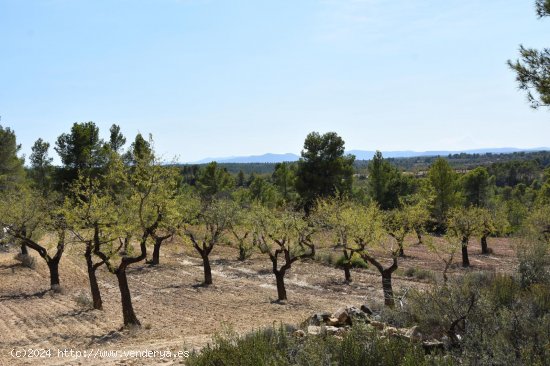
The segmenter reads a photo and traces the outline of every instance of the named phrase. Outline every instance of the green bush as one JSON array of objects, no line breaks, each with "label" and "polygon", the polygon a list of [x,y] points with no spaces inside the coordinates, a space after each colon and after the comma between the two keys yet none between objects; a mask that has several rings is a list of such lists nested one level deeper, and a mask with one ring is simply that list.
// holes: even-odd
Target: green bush
[{"label": "green bush", "polygon": [[519,262],[518,269],[522,287],[526,288],[533,284],[540,283],[550,284],[550,257],[548,245],[546,242],[539,240],[533,239],[528,242],[519,243],[517,250],[517,254]]},{"label": "green bush", "polygon": [[[351,268],[361,268],[365,269],[368,268],[368,263],[363,260],[359,254],[355,253],[354,253],[351,258],[350,260]],[[344,264],[346,261],[345,255],[341,254],[343,255],[339,256],[335,262],[335,266],[338,268],[343,268]]]},{"label": "green bush", "polygon": [[213,366],[222,365],[226,366],[289,365],[305,366],[310,365],[380,366],[391,365],[417,366],[428,365],[452,365],[452,359],[439,356],[427,356],[420,345],[410,343],[402,339],[391,337],[387,338],[381,337],[374,331],[368,330],[366,326],[356,325],[348,333],[341,338],[326,335],[310,336],[300,338],[290,335],[283,326],[278,329],[270,328],[239,337],[233,333],[229,333],[224,336],[216,337],[213,344],[205,348],[199,353],[191,354],[187,364],[191,366]]},{"label": "green bush", "polygon": [[407,277],[414,278],[421,280],[427,280],[434,281],[435,279],[435,275],[432,271],[420,268],[414,267],[409,267],[402,272],[403,275]]}]

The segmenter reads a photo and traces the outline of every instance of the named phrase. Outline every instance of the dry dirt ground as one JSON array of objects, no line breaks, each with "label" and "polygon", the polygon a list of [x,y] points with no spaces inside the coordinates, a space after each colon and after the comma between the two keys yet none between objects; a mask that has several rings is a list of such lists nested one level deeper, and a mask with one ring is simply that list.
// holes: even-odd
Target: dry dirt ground
[{"label": "dry dirt ground", "polygon": [[[179,351],[197,349],[207,344],[213,335],[229,327],[240,333],[279,323],[299,324],[314,312],[335,310],[341,306],[367,304],[374,308],[381,307],[382,296],[380,276],[373,270],[353,270],[353,284],[343,284],[343,271],[312,261],[295,263],[286,278],[289,301],[284,304],[273,303],[276,296],[275,280],[270,270],[271,264],[267,256],[258,253],[245,262],[236,261],[236,249],[225,246],[216,247],[212,254],[214,285],[207,287],[198,286],[202,280],[202,263],[191,249],[173,241],[162,248],[160,266],[153,267],[140,263],[129,268],[128,274],[135,310],[143,325],[141,329],[121,330],[122,320],[116,277],[102,268],[98,272],[105,307],[103,311],[89,310],[74,299],[81,293],[88,294],[88,283],[80,248],[74,246],[65,253],[60,266],[63,293],[48,292],[49,284],[47,267],[41,258],[36,257],[37,266],[35,270],[23,267],[13,259],[15,251],[0,253],[0,365],[100,365],[180,364],[185,362],[185,358],[162,359],[159,354],[149,358],[124,355],[122,351]],[[511,242],[507,239],[490,239],[489,243],[495,252],[488,256],[481,255],[478,243],[471,243],[471,270],[512,271],[516,264]],[[443,264],[422,245],[413,245],[406,250],[407,258],[400,260],[400,268],[418,267],[440,272]],[[430,283],[396,275],[394,279],[394,289],[399,293],[410,287],[425,288]],[[51,350],[51,356],[41,353],[45,358],[15,358],[10,354],[15,350]],[[79,357],[74,353],[61,358],[58,351],[102,352],[96,355]],[[450,270],[456,274],[464,272],[457,264]]]}]

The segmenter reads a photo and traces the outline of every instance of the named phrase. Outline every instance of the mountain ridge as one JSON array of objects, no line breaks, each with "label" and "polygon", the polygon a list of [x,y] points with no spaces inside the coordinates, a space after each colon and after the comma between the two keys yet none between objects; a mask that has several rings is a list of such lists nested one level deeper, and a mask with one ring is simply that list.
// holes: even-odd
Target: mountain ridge
[{"label": "mountain ridge", "polygon": [[[420,151],[406,150],[382,151],[382,155],[386,158],[407,158],[416,157],[439,156],[445,156],[451,154],[458,154],[462,153],[471,154],[484,154],[491,153],[498,154],[518,152],[550,151],[549,147],[526,148],[526,149],[510,147],[503,147],[501,148],[487,148],[460,150],[453,151],[451,150],[433,150],[418,152]],[[280,154],[274,153],[268,153],[259,155],[241,156],[219,157],[214,158],[210,157],[185,164],[206,164],[215,161],[219,163],[266,163],[293,162],[298,160],[300,156],[293,153],[284,153]],[[353,149],[345,152],[348,154],[352,154],[356,156],[356,160],[370,160],[376,151]]]}]

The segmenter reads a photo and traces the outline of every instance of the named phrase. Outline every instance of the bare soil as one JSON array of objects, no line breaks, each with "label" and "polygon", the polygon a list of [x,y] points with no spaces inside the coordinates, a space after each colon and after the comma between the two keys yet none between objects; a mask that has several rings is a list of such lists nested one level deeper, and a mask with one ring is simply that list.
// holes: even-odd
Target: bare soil
[{"label": "bare soil", "polygon": [[[279,323],[299,324],[312,314],[321,311],[333,311],[343,306],[367,304],[373,308],[380,308],[383,300],[380,277],[374,269],[352,270],[353,283],[348,285],[343,282],[343,271],[311,260],[294,264],[286,279],[289,301],[281,304],[276,302],[275,280],[268,257],[258,253],[245,262],[236,261],[237,251],[229,246],[217,246],[211,255],[214,285],[202,288],[202,263],[191,248],[175,241],[162,247],[160,267],[151,267],[142,262],[129,268],[128,275],[135,310],[143,326],[141,329],[122,329],[122,318],[116,277],[101,267],[98,273],[104,304],[104,311],[91,310],[75,300],[81,293],[89,297],[88,281],[81,248],[75,245],[65,253],[60,266],[62,293],[49,292],[48,270],[43,260],[35,254],[37,265],[35,270],[23,267],[14,259],[15,251],[0,253],[0,365],[100,365],[180,364],[185,362],[184,358],[171,359],[130,357],[123,357],[120,351],[162,351],[197,350],[206,345],[214,335],[229,329],[242,333]],[[492,255],[482,255],[478,241],[470,243],[470,259],[472,266],[468,271],[461,268],[459,254],[450,272],[456,274],[479,270],[511,272],[517,264],[510,239],[489,239],[489,245],[493,250]],[[400,260],[400,268],[414,267],[427,269],[439,274],[444,264],[422,245],[413,245],[406,248],[406,257]],[[395,275],[394,290],[399,294],[410,288],[425,288],[431,285],[429,281]],[[58,357],[58,350],[118,352],[118,357],[86,358]],[[13,358],[10,353],[14,350],[51,350],[51,357],[39,358]]]}]

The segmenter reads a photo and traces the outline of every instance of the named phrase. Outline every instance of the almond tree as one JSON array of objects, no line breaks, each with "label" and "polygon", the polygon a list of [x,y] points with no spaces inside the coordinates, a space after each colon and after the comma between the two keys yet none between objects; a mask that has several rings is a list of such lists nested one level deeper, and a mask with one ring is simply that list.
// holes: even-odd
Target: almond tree
[{"label": "almond tree", "polygon": [[180,213],[182,216],[181,232],[190,240],[192,245],[199,254],[203,260],[204,278],[204,285],[208,286],[212,284],[212,276],[209,256],[214,248],[222,239],[227,230],[232,227],[234,218],[238,208],[234,202],[223,199],[213,199],[203,202],[195,193],[188,193],[179,197],[180,206]]},{"label": "almond tree", "polygon": [[351,270],[352,265],[351,261],[353,256],[356,252],[356,248],[350,245],[350,235],[354,230],[355,222],[351,219],[357,210],[361,210],[361,206],[356,205],[350,201],[337,198],[318,199],[314,213],[311,217],[318,221],[319,225],[329,230],[333,233],[336,242],[334,246],[342,249],[342,253],[344,258],[342,265],[344,271],[345,283],[352,283]]},{"label": "almond tree", "polygon": [[449,234],[461,238],[462,256],[462,266],[466,268],[470,266],[468,251],[468,247],[469,241],[472,236],[477,236],[482,232],[483,228],[481,219],[482,215],[481,209],[474,207],[465,208],[464,207],[451,209],[449,212],[447,224]]},{"label": "almond tree", "polygon": [[[122,247],[123,243],[120,238],[123,234],[122,229],[118,224],[118,203],[114,192],[110,190],[96,178],[87,178],[82,175],[73,183],[70,190],[70,196],[66,198],[64,208],[70,230],[77,239],[85,245],[84,255],[86,262],[92,300],[94,309],[102,310],[103,304],[96,274],[98,268],[105,264],[104,260],[94,261],[94,250],[107,247],[111,248],[110,258]],[[121,243],[119,247],[115,249],[117,243]]]},{"label": "almond tree", "polygon": [[[58,290],[60,286],[59,269],[59,264],[65,249],[66,239],[66,223],[59,206],[54,199],[44,197],[40,192],[21,185],[18,190],[12,191],[0,198],[0,223],[11,237],[18,240],[27,247],[34,250],[46,261],[50,274],[50,285],[52,290]],[[47,233],[55,233],[56,240],[55,249],[50,247],[47,238]]]},{"label": "almond tree", "polygon": [[[112,240],[94,241],[93,252],[106,266],[109,272],[116,275],[120,292],[124,326],[142,326],[134,311],[126,271],[129,266],[144,260],[147,254],[147,242],[158,227],[160,220],[158,215],[151,219],[148,215],[149,207],[157,207],[154,201],[154,185],[150,183],[156,181],[146,174],[142,173],[140,165],[134,166],[130,172],[124,165],[121,158],[113,153],[108,171],[110,176],[107,180],[115,193],[111,196],[116,204],[111,208],[112,222],[108,227],[119,235],[119,244]],[[138,238],[139,250],[133,255],[134,250],[130,250],[120,253],[120,248],[129,234]]]},{"label": "almond tree", "polygon": [[[354,216],[350,218],[354,223],[355,230],[352,234],[354,241],[354,247],[364,260],[373,265],[379,272],[382,278],[382,285],[385,305],[393,307],[395,303],[392,285],[392,274],[398,269],[398,264],[399,246],[396,241],[389,238],[387,233],[384,229],[383,220],[383,214],[376,205],[370,204],[357,211]],[[391,258],[391,264],[385,267],[381,258]]]},{"label": "almond tree", "polygon": [[496,206],[496,207],[480,209],[480,222],[481,220],[480,241],[482,254],[489,254],[489,249],[487,239],[490,235],[504,234],[508,231],[509,225],[506,215],[506,213],[500,206]]},{"label": "almond tree", "polygon": [[[297,212],[285,209],[272,210],[258,204],[254,204],[253,211],[254,233],[255,239],[261,252],[268,255],[272,263],[272,270],[276,279],[278,297],[278,301],[288,300],[284,280],[286,272],[292,268],[291,267],[294,262],[308,258],[312,258],[315,254],[315,249],[312,239],[314,228]],[[278,261],[283,260],[282,264]]]},{"label": "almond tree", "polygon": [[453,262],[456,253],[462,246],[462,238],[450,235],[446,235],[444,241],[436,243],[431,239],[427,241],[427,246],[429,250],[436,254],[436,255],[444,264],[444,268],[442,273],[444,282],[444,284],[447,284],[448,280],[447,274]]},{"label": "almond tree", "polygon": [[387,232],[396,242],[399,248],[399,256],[404,258],[404,242],[407,235],[410,231],[412,231],[407,214],[404,210],[398,209],[394,209],[389,211],[384,212],[383,219],[384,226]]},{"label": "almond tree", "polygon": [[426,230],[426,227],[430,219],[430,213],[429,209],[433,197],[430,194],[430,190],[424,189],[425,192],[422,192],[423,198],[418,194],[413,195],[409,201],[402,203],[404,214],[406,217],[410,230],[415,232],[418,239],[418,244],[423,244],[422,236]]},{"label": "almond tree", "polygon": [[243,261],[250,257],[252,253],[255,244],[252,235],[253,228],[252,223],[252,217],[248,208],[240,207],[235,213],[234,220],[230,226],[229,230],[237,242],[237,246],[239,251],[238,260]]},{"label": "almond tree", "polygon": [[150,235],[154,243],[153,248],[152,258],[148,263],[153,266],[160,264],[160,252],[162,244],[176,233],[181,222],[181,216],[178,209],[178,203],[176,197],[178,193],[178,172],[175,168],[162,166],[158,163],[141,167],[135,174],[140,174],[136,188],[140,195],[143,199],[139,211],[139,219],[142,231],[152,227],[154,229],[150,231]]}]

